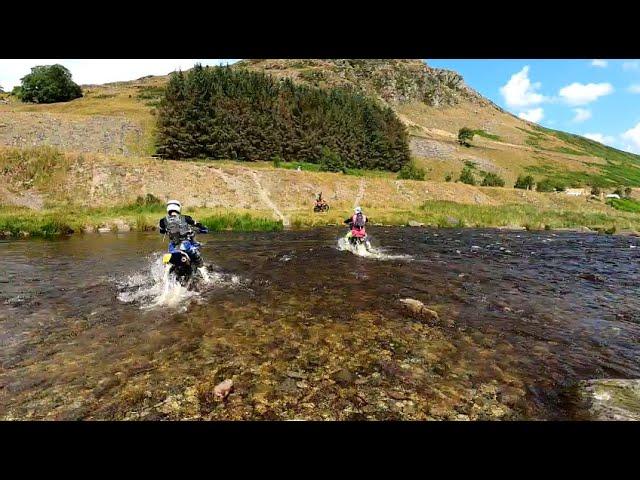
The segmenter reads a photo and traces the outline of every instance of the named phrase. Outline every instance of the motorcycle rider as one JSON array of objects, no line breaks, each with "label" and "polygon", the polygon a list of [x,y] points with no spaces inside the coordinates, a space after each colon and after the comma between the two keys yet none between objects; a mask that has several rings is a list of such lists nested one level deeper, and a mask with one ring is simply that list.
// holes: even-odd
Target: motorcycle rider
[{"label": "motorcycle rider", "polygon": [[321,192],[317,195],[315,203],[315,207],[322,209],[327,203],[322,197],[322,192]]},{"label": "motorcycle rider", "polygon": [[347,234],[347,238],[350,239],[353,237],[365,240],[367,235],[366,234],[365,226],[369,219],[363,214],[361,207],[357,206],[354,210],[354,214],[350,217],[345,220],[344,223],[348,224],[351,229],[349,233]]},{"label": "motorcycle rider", "polygon": [[207,228],[199,222],[195,222],[191,216],[181,214],[181,205],[179,201],[170,199],[167,203],[167,215],[159,220],[159,234],[168,234],[170,241],[168,251],[171,253],[179,252],[178,248],[182,241],[189,240],[193,245],[191,249],[187,252],[195,266],[199,267],[203,265],[203,260],[197,248],[200,244],[193,239],[194,232],[192,226],[198,229],[200,233],[208,233]]}]

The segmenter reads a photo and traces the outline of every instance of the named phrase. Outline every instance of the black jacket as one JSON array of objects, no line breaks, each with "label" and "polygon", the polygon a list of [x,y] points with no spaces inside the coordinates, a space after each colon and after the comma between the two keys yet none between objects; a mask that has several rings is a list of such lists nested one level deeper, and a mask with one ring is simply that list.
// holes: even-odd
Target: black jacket
[{"label": "black jacket", "polygon": [[[204,228],[204,227],[201,223],[197,222],[194,221],[191,216],[185,215],[183,215],[187,224],[191,225],[197,228]],[[166,217],[163,217],[159,222],[159,233],[161,234],[165,234],[166,232]]]}]

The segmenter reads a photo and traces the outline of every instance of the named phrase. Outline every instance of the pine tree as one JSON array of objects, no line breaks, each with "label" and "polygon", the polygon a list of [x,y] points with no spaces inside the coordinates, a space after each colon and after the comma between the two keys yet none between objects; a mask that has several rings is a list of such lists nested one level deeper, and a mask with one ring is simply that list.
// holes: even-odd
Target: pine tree
[{"label": "pine tree", "polygon": [[172,75],[159,108],[158,123],[158,153],[167,158],[183,159],[188,158],[234,159],[252,161],[269,159],[276,156],[287,161],[321,162],[328,151],[340,158],[346,168],[386,169],[396,171],[409,162],[410,155],[406,129],[390,108],[380,106],[373,101],[351,90],[337,88],[326,90],[293,83],[290,79],[276,80],[264,74],[225,67],[203,67],[197,64],[189,73],[178,72]]}]

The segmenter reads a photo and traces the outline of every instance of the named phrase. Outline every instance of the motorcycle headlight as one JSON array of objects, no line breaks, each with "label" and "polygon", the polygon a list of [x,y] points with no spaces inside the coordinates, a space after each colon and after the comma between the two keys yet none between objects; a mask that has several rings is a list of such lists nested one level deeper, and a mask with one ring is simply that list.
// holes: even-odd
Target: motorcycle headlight
[{"label": "motorcycle headlight", "polygon": [[163,264],[168,264],[170,262],[172,255],[170,254],[164,254],[162,260]]}]

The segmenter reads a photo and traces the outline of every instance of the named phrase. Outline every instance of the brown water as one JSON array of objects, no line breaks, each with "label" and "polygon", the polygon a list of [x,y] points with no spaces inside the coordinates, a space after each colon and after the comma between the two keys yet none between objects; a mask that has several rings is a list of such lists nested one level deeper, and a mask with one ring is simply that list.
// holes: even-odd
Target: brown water
[{"label": "brown water", "polygon": [[[576,413],[566,393],[577,380],[599,378],[640,378],[640,318],[637,268],[640,239],[619,236],[380,227],[371,229],[374,246],[383,247],[383,252],[366,259],[336,248],[341,229],[255,234],[224,233],[201,236],[204,258],[214,265],[211,281],[198,293],[168,297],[163,293],[159,254],[165,247],[158,234],[85,235],[52,241],[32,240],[0,242],[0,419],[552,419],[575,418]],[[406,315],[398,299],[408,297],[419,299],[455,326],[423,323]],[[235,391],[223,402],[215,399],[211,388],[226,378],[234,379]]]}]

